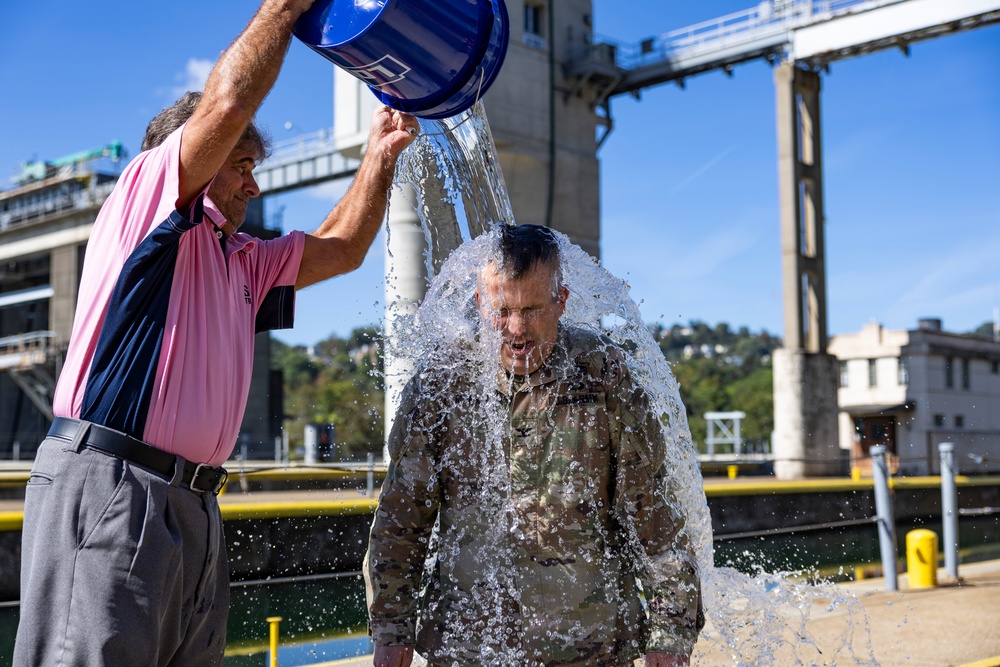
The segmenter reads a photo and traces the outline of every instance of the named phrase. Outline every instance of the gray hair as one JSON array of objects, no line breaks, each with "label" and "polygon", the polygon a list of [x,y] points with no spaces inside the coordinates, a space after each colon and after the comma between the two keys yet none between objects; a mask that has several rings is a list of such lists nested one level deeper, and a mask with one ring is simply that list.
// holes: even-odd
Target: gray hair
[{"label": "gray hair", "polygon": [[[141,147],[142,152],[160,145],[167,137],[190,118],[202,96],[202,92],[192,92],[188,91],[172,105],[162,110],[152,119],[147,127]],[[263,161],[270,153],[271,147],[270,138],[256,126],[255,122],[251,120],[240,139],[238,144],[250,147],[258,163]]]}]

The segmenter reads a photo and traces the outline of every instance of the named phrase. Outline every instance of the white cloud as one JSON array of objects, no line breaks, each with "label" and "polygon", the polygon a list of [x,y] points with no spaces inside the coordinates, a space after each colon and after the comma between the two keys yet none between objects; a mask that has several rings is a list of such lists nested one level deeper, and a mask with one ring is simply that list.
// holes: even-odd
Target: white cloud
[{"label": "white cloud", "polygon": [[738,146],[734,144],[729,147],[712,158],[702,165],[672,188],[669,194],[674,195],[681,191],[724,159]]},{"label": "white cloud", "polygon": [[995,267],[996,258],[1000,251],[1000,236],[984,228],[963,230],[963,237],[956,242],[949,234],[940,234],[936,241],[907,246],[903,255],[886,254],[884,261],[848,262],[839,258],[842,268],[830,276],[828,286],[830,298],[831,332],[857,331],[872,316],[888,328],[912,329],[920,317],[942,317],[948,331],[966,331],[992,318],[992,308],[997,303],[1000,277]]},{"label": "white cloud", "polygon": [[910,290],[897,299],[896,305],[918,302],[928,299],[946,299],[961,291],[965,291],[971,286],[989,285],[996,280],[995,263],[1000,242],[1000,237],[983,237],[957,245],[953,248],[940,248],[933,257],[927,257],[919,273],[919,279]]},{"label": "white cloud", "polygon": [[199,91],[203,90],[208,77],[215,62],[207,59],[190,58],[186,65],[185,71],[176,75],[175,80],[179,82],[179,85],[172,89],[172,96],[177,99],[187,91]]}]

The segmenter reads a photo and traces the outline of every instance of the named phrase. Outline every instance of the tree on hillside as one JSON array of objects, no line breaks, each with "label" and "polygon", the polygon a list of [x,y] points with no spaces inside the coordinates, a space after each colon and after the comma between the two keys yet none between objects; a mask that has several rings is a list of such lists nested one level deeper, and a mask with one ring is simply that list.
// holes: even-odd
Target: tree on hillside
[{"label": "tree on hillside", "polygon": [[679,382],[681,395],[685,405],[694,442],[703,450],[707,433],[705,412],[740,410],[747,415],[740,426],[744,439],[767,439],[773,429],[773,399],[771,357],[774,349],[780,345],[780,340],[767,332],[754,333],[744,326],[735,331],[725,322],[712,326],[694,320],[686,326],[677,323],[669,328],[659,325],[650,327]]},{"label": "tree on hillside", "polygon": [[707,431],[704,415],[707,412],[725,410],[730,410],[730,399],[726,391],[727,375],[712,359],[699,358],[673,364],[672,369],[679,383],[681,396],[687,412],[689,425],[695,443],[704,443]]},{"label": "tree on hillside", "polygon": [[995,339],[994,327],[994,323],[987,321],[969,333],[972,335],[993,340]]},{"label": "tree on hillside", "polygon": [[354,329],[347,339],[332,336],[310,347],[286,345],[274,340],[273,364],[283,372],[285,393],[285,426],[293,451],[303,446],[305,428],[309,423],[332,424],[336,427],[336,444],[339,455],[345,458],[363,458],[369,452],[380,453],[383,445],[383,420],[384,388],[379,330],[373,326]]},{"label": "tree on hillside", "polygon": [[754,369],[746,376],[727,386],[726,391],[733,409],[742,411],[747,415],[741,425],[741,436],[747,440],[768,440],[774,427],[773,378],[773,369],[769,367],[759,367]]},{"label": "tree on hillside", "polygon": [[[293,451],[303,445],[305,425],[312,423],[336,425],[336,444],[342,456],[363,458],[367,452],[381,452],[384,432],[384,392],[381,332],[376,326],[356,328],[346,339],[332,336],[310,347],[290,346],[274,340],[273,351],[274,366],[283,372],[285,388],[285,425]],[[668,328],[658,323],[649,327],[678,379],[694,441],[702,448],[707,432],[704,416],[706,412],[740,410],[748,415],[741,425],[745,439],[767,439],[773,428],[773,411],[771,354],[781,341],[765,331],[754,333],[744,326],[734,330],[725,322],[710,326],[703,322],[692,321],[687,326],[675,324]]]}]

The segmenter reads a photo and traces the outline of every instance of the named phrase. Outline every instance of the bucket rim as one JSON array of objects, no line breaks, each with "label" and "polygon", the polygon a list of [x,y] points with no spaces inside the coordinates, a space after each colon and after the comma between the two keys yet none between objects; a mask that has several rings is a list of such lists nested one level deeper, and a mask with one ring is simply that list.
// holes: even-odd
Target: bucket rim
[{"label": "bucket rim", "polygon": [[[311,49],[334,49],[344,47],[364,37],[373,30],[380,20],[400,0],[386,0],[381,4],[375,3],[379,8],[366,15],[367,23],[363,28],[344,38],[339,41],[324,41],[322,27],[335,24],[328,21],[324,16],[323,20],[316,20],[314,16],[323,16],[323,12],[333,7],[337,0],[331,0],[325,4],[317,2],[298,19],[293,27],[293,35]],[[320,40],[313,39],[315,34],[319,34]]]},{"label": "bucket rim", "polygon": [[489,0],[493,15],[493,24],[489,38],[485,42],[484,53],[490,53],[492,48],[494,56],[484,67],[480,65],[474,68],[465,82],[443,96],[435,95],[433,99],[411,100],[401,99],[385,93],[373,86],[368,87],[382,103],[394,109],[412,114],[418,117],[431,120],[451,117],[466,110],[479,101],[499,74],[506,57],[509,44],[510,30],[510,19],[504,0]]}]

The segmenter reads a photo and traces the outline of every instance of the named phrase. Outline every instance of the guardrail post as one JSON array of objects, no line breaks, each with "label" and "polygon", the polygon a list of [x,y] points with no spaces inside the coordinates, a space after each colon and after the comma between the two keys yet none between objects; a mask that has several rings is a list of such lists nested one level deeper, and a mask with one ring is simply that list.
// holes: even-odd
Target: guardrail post
[{"label": "guardrail post", "polygon": [[958,520],[956,474],[954,455],[954,442],[939,443],[941,482],[943,535],[942,546],[944,552],[946,573],[951,578],[958,580]]},{"label": "guardrail post", "polygon": [[278,652],[279,636],[280,632],[279,627],[283,617],[277,616],[273,616],[266,619],[269,624],[270,667],[278,667]]},{"label": "guardrail post", "polygon": [[870,450],[873,477],[878,530],[883,574],[885,585],[887,591],[898,591],[897,576],[896,534],[892,502],[889,486],[889,479],[890,475],[884,446],[872,446]]}]

